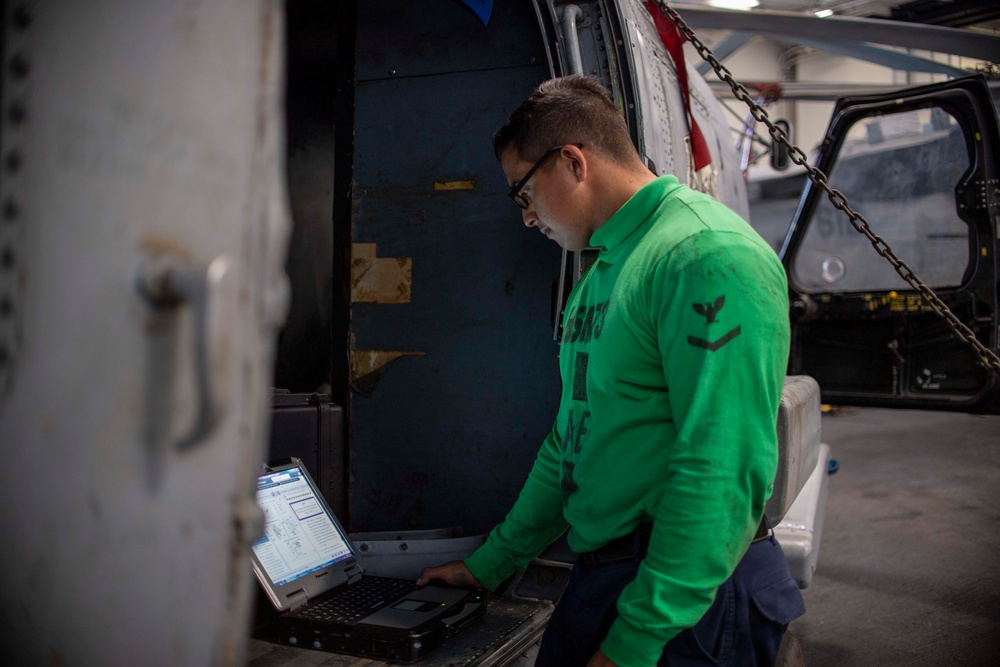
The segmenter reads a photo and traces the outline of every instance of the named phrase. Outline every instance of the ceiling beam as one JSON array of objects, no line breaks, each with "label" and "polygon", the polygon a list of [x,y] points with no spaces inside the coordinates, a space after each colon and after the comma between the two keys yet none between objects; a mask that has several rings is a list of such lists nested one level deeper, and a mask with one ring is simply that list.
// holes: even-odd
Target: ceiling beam
[{"label": "ceiling beam", "polygon": [[[726,38],[712,49],[717,59],[721,62],[745,44],[753,36],[751,33],[732,31],[726,37]],[[711,68],[711,64],[703,60],[697,65],[697,70],[703,77]]]},{"label": "ceiling beam", "polygon": [[[909,85],[848,83],[810,82],[773,82],[781,87],[781,99],[799,101],[820,101],[824,102],[833,101],[841,97],[868,95],[878,94],[906,89]],[[716,80],[707,82],[710,88],[717,96],[731,100],[732,94],[728,85],[721,81]],[[994,94],[1000,93],[1000,81],[990,83],[990,88],[994,90]],[[745,84],[752,93],[754,89],[753,84]]]},{"label": "ceiling beam", "polygon": [[822,41],[843,41],[866,42],[959,55],[1000,64],[1000,38],[970,30],[875,19],[831,17],[823,19],[796,13],[772,11],[732,11],[687,4],[673,3],[671,5],[689,26],[696,29],[722,29],[782,35],[786,38],[807,38]]},{"label": "ceiling beam", "polygon": [[[782,44],[808,46],[830,53],[834,53],[877,64],[900,71],[941,74],[954,78],[966,77],[970,72],[938,62],[895,50],[872,46],[865,43],[826,41],[768,33],[757,33],[757,36],[766,37]],[[733,31],[712,50],[716,58],[722,62],[736,51],[754,35],[747,33]],[[704,78],[711,69],[711,64],[703,60],[695,68]]]},{"label": "ceiling beam", "polygon": [[833,53],[880,65],[896,70],[903,71],[941,74],[954,78],[966,76],[972,73],[949,65],[890,49],[877,47],[865,43],[797,38],[781,35],[764,34],[783,43],[809,46],[829,53]]}]

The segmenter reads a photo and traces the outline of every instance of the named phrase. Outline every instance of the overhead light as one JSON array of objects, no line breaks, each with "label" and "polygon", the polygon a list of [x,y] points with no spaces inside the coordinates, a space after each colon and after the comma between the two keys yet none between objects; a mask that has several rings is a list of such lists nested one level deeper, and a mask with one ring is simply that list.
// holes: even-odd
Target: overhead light
[{"label": "overhead light", "polygon": [[715,7],[720,8],[746,11],[752,8],[760,6],[759,0],[708,0],[708,4]]},{"label": "overhead light", "polygon": [[815,16],[822,18],[826,18],[831,16],[835,13],[830,9],[823,9],[818,11],[814,12]]}]

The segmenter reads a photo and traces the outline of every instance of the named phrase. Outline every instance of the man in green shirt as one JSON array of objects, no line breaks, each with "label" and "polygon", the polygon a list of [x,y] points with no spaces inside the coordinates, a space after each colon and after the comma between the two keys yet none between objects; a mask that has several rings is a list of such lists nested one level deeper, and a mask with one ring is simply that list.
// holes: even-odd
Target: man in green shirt
[{"label": "man in green shirt", "polygon": [[681,186],[673,176],[656,177],[644,165],[631,142],[624,121],[599,81],[572,75],[543,83],[514,113],[497,133],[493,145],[525,222],[570,251],[599,246],[601,254],[573,290],[566,306],[559,362],[563,388],[557,418],[509,515],[470,558],[423,571],[418,584],[432,579],[493,589],[568,529],[568,544],[579,556],[569,584],[548,625],[538,657],[538,666],[694,664],[772,665],[787,623],[804,612],[803,601],[763,516],[777,466],[776,420],[789,346],[787,287],[783,268],[770,247],[740,217],[710,197]]}]

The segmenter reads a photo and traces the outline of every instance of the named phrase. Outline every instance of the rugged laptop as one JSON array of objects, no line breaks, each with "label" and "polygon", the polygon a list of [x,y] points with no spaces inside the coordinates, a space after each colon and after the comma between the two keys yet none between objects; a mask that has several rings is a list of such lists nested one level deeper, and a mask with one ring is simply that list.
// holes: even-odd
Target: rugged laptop
[{"label": "rugged laptop", "polygon": [[483,589],[464,589],[433,585],[417,588],[413,581],[364,575],[348,537],[320,494],[301,461],[294,458],[265,470],[258,480],[257,501],[265,514],[265,533],[252,547],[253,570],[272,604],[280,611],[270,634],[274,642],[398,662],[413,662],[440,644],[440,642],[484,615],[488,596]]}]

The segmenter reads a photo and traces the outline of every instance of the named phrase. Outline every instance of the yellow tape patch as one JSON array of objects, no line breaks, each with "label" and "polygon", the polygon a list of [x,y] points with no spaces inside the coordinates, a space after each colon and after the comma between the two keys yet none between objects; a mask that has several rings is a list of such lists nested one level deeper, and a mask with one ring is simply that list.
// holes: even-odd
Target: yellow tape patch
[{"label": "yellow tape patch", "polygon": [[424,352],[402,351],[358,350],[351,350],[351,387],[357,392],[366,396],[371,396],[376,389],[386,368],[392,363],[405,356],[424,356]]},{"label": "yellow tape patch", "polygon": [[351,376],[353,381],[380,370],[392,362],[404,356],[423,356],[424,352],[404,351],[358,350],[352,350],[351,355]]},{"label": "yellow tape patch", "polygon": [[474,181],[468,180],[466,181],[434,181],[434,190],[437,191],[473,190],[475,186]]},{"label": "yellow tape patch", "polygon": [[352,243],[352,262],[351,269],[352,291],[351,298],[353,303],[375,303],[394,304],[410,302],[412,283],[412,258],[407,257],[397,258],[377,258],[377,248],[375,243]]}]

